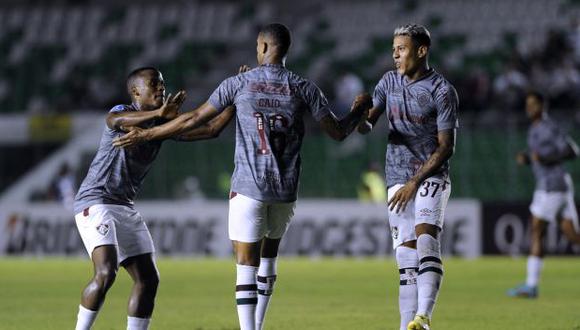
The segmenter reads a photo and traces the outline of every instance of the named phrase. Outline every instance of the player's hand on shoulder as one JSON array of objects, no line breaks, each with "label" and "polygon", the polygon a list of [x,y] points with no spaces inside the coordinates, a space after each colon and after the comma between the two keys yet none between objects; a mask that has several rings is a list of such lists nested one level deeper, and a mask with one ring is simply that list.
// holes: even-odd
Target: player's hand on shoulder
[{"label": "player's hand on shoulder", "polygon": [[251,67],[247,65],[241,65],[239,68],[239,73],[243,73],[247,72],[251,70]]},{"label": "player's hand on shoulder", "polygon": [[122,130],[129,132],[126,134],[118,137],[113,140],[113,146],[117,147],[124,148],[139,144],[147,141],[147,137],[146,130],[136,126],[132,126],[130,127],[123,127]]},{"label": "player's hand on shoulder", "polygon": [[160,117],[167,120],[171,120],[178,116],[178,112],[186,97],[186,92],[182,90],[173,96],[170,93],[166,98],[164,103],[159,110],[160,112]]}]

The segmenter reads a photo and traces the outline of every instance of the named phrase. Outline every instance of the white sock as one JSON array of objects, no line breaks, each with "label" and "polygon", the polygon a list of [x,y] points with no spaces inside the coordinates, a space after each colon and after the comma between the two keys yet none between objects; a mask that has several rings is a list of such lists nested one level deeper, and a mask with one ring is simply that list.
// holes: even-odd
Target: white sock
[{"label": "white sock", "polygon": [[242,265],[237,264],[236,294],[236,298],[238,317],[240,326],[240,330],[255,330],[255,316],[257,301],[258,301],[257,294],[256,276],[258,267]]},{"label": "white sock", "polygon": [[79,305],[79,310],[77,316],[77,321],[76,325],[75,330],[90,330],[90,329],[94,322],[98,313],[98,311],[93,311],[86,308],[81,305]]},{"label": "white sock", "polygon": [[404,246],[398,246],[395,252],[400,275],[399,298],[400,324],[400,330],[406,330],[408,323],[412,321],[417,311],[418,298],[417,287],[417,278],[419,263],[417,250]]},{"label": "white sock", "polygon": [[417,279],[418,295],[418,305],[417,314],[426,316],[430,319],[432,314],[439,290],[442,281],[443,273],[443,269],[440,254],[440,241],[427,234],[421,234],[417,240],[417,251],[419,259],[419,271]]},{"label": "white sock", "polygon": [[258,302],[257,304],[255,317],[256,323],[256,330],[261,330],[264,322],[265,316],[273,290],[277,275],[277,258],[261,258],[260,265],[257,275]]},{"label": "white sock", "polygon": [[127,330],[148,330],[149,328],[150,318],[141,318],[129,316],[127,318]]},{"label": "white sock", "polygon": [[543,266],[543,259],[539,257],[535,256],[529,256],[527,263],[527,275],[526,284],[529,286],[535,287],[538,285],[541,273]]}]

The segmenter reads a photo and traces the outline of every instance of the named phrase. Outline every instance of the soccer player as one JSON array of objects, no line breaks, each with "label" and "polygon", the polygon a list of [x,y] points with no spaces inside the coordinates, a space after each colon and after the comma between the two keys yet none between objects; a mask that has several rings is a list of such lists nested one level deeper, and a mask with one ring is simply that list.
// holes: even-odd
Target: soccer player
[{"label": "soccer player", "polygon": [[242,330],[262,329],[265,315],[277,276],[277,257],[279,244],[293,214],[297,194],[300,170],[300,151],[304,133],[304,116],[312,115],[326,133],[336,140],[343,140],[354,129],[371,105],[371,99],[368,94],[359,96],[354,100],[350,113],[342,120],[337,120],[330,110],[327,99],[316,85],[286,69],[285,61],[291,42],[290,30],[282,24],[269,24],[260,30],[257,40],[257,68],[224,80],[205,103],[192,113],[189,119],[182,116],[164,125],[147,130],[136,130],[118,139],[115,144],[119,146],[169,137],[185,129],[189,129],[218,114],[229,105],[236,105],[236,134],[235,167],[232,179],[229,206],[229,237],[232,241],[237,261],[236,298],[240,326]]},{"label": "soccer player", "polygon": [[537,92],[529,92],[526,98],[526,114],[531,123],[527,137],[528,150],[519,153],[516,158],[517,162],[521,165],[531,165],[536,181],[536,187],[530,207],[531,216],[531,242],[530,253],[527,263],[527,278],[525,283],[508,291],[508,295],[535,299],[538,295],[538,285],[543,265],[544,247],[544,237],[549,223],[555,224],[559,221],[561,229],[570,242],[580,244],[580,230],[577,211],[574,202],[574,193],[572,179],[562,164],[566,161],[578,157],[578,146],[548,117],[546,102],[543,95]]},{"label": "soccer player", "polygon": [[[130,148],[122,149],[112,147],[112,140],[134,126],[149,127],[174,118],[185,97],[184,92],[165,98],[165,87],[163,77],[157,69],[149,67],[135,69],[127,78],[127,89],[132,101],[131,105],[117,105],[109,112],[99,148],[75,199],[74,207],[76,224],[83,242],[92,260],[94,267],[94,276],[83,291],[77,319],[76,330],[90,329],[105,298],[106,293],[115,280],[119,264],[125,268],[134,282],[128,306],[127,329],[148,329],[154,305],[154,301],[159,281],[158,273],[153,256],[154,248],[151,236],[141,216],[134,208],[133,201],[140,186],[159,150],[162,142],[154,141]],[[185,132],[179,139],[188,141],[216,136],[233,116],[234,110],[229,108],[218,118],[195,131]]]},{"label": "soccer player", "polygon": [[359,132],[365,134],[370,131],[381,115],[386,111],[389,131],[386,164],[388,215],[400,277],[399,297],[400,329],[430,329],[431,317],[443,276],[443,270],[440,252],[440,232],[443,225],[444,213],[451,189],[449,177],[449,160],[454,151],[457,121],[458,96],[453,86],[440,74],[428,66],[428,58],[431,42],[430,34],[425,27],[417,25],[405,25],[395,29],[392,54],[396,70],[387,72],[377,84],[373,97],[373,106],[366,121],[359,125]]}]

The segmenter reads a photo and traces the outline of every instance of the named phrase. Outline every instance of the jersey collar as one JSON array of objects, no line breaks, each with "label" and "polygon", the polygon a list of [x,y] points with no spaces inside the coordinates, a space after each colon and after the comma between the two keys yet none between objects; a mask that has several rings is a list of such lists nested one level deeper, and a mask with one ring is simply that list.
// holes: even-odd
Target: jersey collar
[{"label": "jersey collar", "polygon": [[420,81],[424,80],[432,75],[435,71],[433,68],[429,68],[425,73],[424,75],[415,80],[410,82],[405,76],[401,76],[402,81],[405,86],[411,85]]},{"label": "jersey collar", "polygon": [[284,66],[284,65],[280,63],[266,63],[261,65],[262,67],[266,67],[283,68]]}]

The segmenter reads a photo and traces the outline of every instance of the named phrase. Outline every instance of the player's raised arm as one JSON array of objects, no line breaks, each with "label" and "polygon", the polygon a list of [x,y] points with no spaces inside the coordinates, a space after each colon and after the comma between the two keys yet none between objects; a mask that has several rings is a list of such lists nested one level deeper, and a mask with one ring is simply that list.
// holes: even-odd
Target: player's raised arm
[{"label": "player's raised arm", "polygon": [[385,111],[386,107],[386,94],[389,89],[389,84],[387,81],[385,74],[378,83],[374,90],[373,95],[371,108],[365,120],[360,122],[356,130],[361,134],[366,134],[370,132],[380,117]]},{"label": "player's raised arm", "polygon": [[[117,138],[113,141],[113,145],[119,147],[125,147],[137,144],[146,141],[167,139],[175,137],[198,128],[224,111],[228,106],[232,105],[235,95],[234,88],[239,82],[236,76],[224,80],[205,103],[193,111],[182,114],[168,123],[145,130],[137,128],[133,128],[128,134]],[[239,73],[247,72],[251,68],[246,65],[242,65],[239,69]],[[221,120],[212,124],[215,132],[221,124],[225,125],[227,121],[224,124]],[[228,119],[226,114],[224,119]]]},{"label": "player's raised arm", "polygon": [[138,144],[143,142],[155,140],[162,140],[176,136],[199,127],[219,114],[218,110],[207,101],[195,110],[182,114],[176,118],[162,125],[147,129],[141,129],[135,128],[126,134],[113,140],[113,145],[117,147],[126,147]]},{"label": "player's raised arm", "polygon": [[228,106],[224,112],[219,115],[211,120],[207,123],[200,127],[183,133],[175,137],[176,140],[183,141],[192,141],[215,138],[218,137],[223,130],[229,123],[234,116],[236,110],[234,106]]},{"label": "player's raised arm", "polygon": [[367,118],[365,115],[372,106],[372,100],[369,94],[365,93],[357,96],[353,102],[349,114],[341,120],[337,120],[331,113],[322,118],[321,123],[322,128],[329,136],[338,141],[344,140],[354,129],[360,123],[361,119]]},{"label": "player's raised arm", "polygon": [[110,112],[106,119],[107,126],[112,129],[117,130],[125,130],[122,128],[133,126],[138,126],[149,121],[159,119],[171,120],[177,116],[179,110],[185,99],[186,95],[184,91],[180,91],[174,97],[170,94],[165,100],[162,106],[156,110],[148,111],[128,111]]}]

